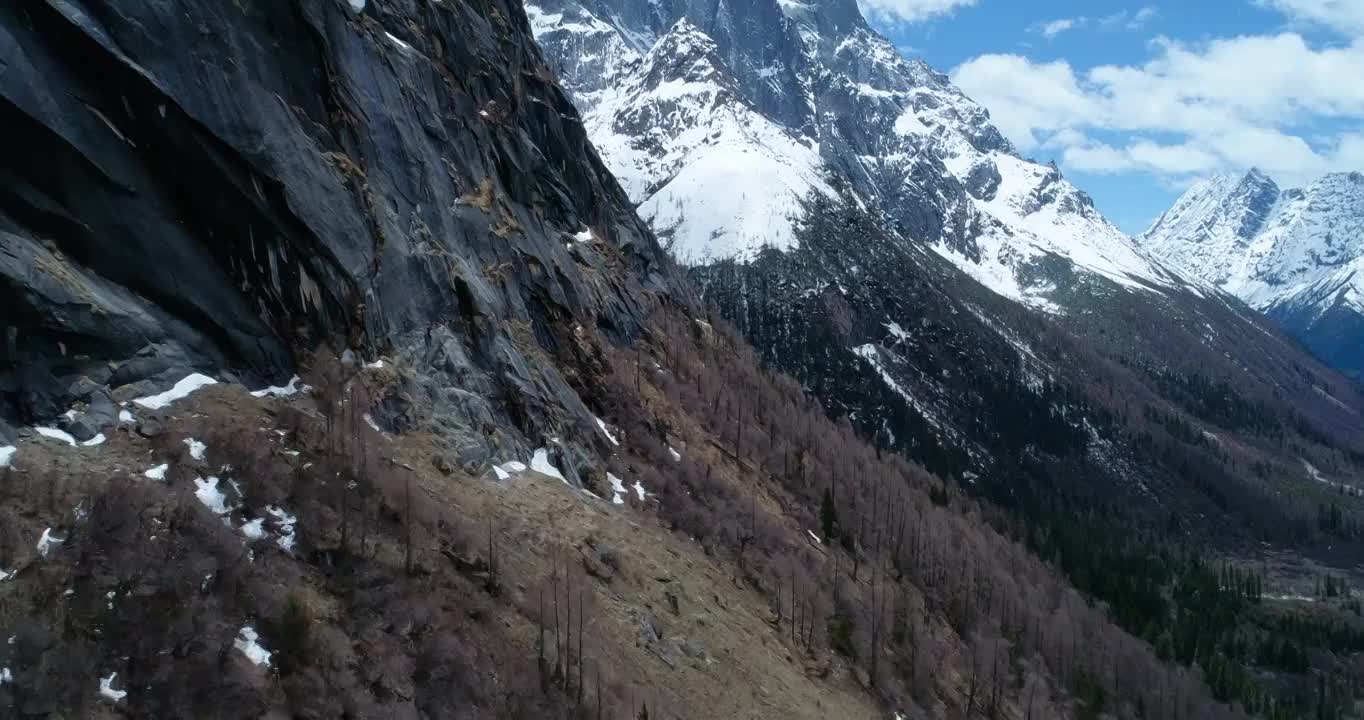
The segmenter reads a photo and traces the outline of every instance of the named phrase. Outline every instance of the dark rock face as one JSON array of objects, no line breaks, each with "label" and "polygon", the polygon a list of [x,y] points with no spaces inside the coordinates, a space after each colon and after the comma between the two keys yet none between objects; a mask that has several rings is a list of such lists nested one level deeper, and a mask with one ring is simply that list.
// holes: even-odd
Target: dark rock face
[{"label": "dark rock face", "polygon": [[[70,405],[76,379],[115,386],[149,380],[164,384],[195,369],[235,373],[248,382],[288,376],[297,349],[322,342],[402,356],[419,369],[412,390],[434,396],[445,423],[467,429],[507,413],[509,397],[526,409],[517,425],[528,434],[543,430],[553,407],[585,410],[550,358],[573,358],[572,327],[593,325],[621,338],[635,332],[650,290],[667,291],[660,251],[590,147],[574,110],[549,77],[518,5],[504,2],[387,2],[355,12],[342,0],[272,2],[57,0],[0,7],[0,114],[12,148],[0,161],[0,327],[0,416],[18,424],[53,416]],[[594,238],[566,249],[565,237],[586,229]],[[448,397],[452,385],[476,397]]]}]

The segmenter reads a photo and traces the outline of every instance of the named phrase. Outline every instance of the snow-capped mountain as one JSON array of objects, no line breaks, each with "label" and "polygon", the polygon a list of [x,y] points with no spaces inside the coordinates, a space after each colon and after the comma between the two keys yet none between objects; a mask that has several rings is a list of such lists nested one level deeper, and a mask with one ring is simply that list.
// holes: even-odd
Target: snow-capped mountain
[{"label": "snow-capped mountain", "polygon": [[1215,177],[1192,186],[1141,238],[1148,251],[1171,265],[1218,286],[1274,318],[1326,360],[1358,376],[1364,365],[1364,177],[1358,173],[1329,174],[1305,188],[1284,190],[1258,170],[1244,174]]},{"label": "snow-capped mountain", "polygon": [[884,219],[897,238],[929,247],[1000,294],[1049,311],[1064,311],[1063,288],[1096,276],[1144,292],[1182,284],[1096,211],[1089,198],[1052,167],[1023,159],[990,122],[988,113],[922,61],[908,60],[868,26],[852,0],[739,0],[714,4],[612,0],[534,0],[526,6],[533,32],[583,115],[590,137],[646,220],[682,262],[693,265],[731,258],[750,260],[761,248],[791,248],[811,197],[840,198]]}]

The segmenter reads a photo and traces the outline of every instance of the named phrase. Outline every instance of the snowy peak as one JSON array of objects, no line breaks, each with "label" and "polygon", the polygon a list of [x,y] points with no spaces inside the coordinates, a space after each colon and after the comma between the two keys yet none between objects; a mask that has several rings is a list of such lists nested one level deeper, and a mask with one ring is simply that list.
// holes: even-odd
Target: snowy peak
[{"label": "snowy peak", "polygon": [[1244,255],[1245,250],[1265,225],[1280,198],[1280,189],[1272,180],[1256,169],[1241,175],[1221,175],[1196,183],[1142,235],[1142,244],[1157,258],[1216,285],[1225,285],[1237,271],[1226,260]]},{"label": "snowy peak", "polygon": [[1084,277],[1099,276],[1131,289],[1160,292],[1180,282],[1098,213],[1087,195],[1069,183],[1056,168],[1022,159],[990,120],[989,113],[922,60],[910,60],[868,26],[851,0],[725,0],[719,3],[637,3],[626,0],[537,0],[526,8],[538,41],[570,90],[599,153],[656,232],[681,263],[695,265],[726,259],[748,260],[764,248],[791,249],[814,196],[835,197],[887,225],[885,236],[930,248],[999,293],[1049,312],[1065,312],[1056,299]]},{"label": "snowy peak", "polygon": [[[1142,236],[1143,245],[1154,255],[1189,274],[1220,287],[1274,317],[1331,363],[1347,371],[1364,366],[1364,337],[1350,337],[1342,344],[1340,335],[1351,333],[1333,324],[1357,327],[1364,310],[1364,179],[1359,173],[1330,174],[1304,188],[1283,190],[1263,173],[1253,170],[1241,176],[1219,176],[1196,184]],[[1337,348],[1353,345],[1353,354]]]},{"label": "snowy peak", "polygon": [[[746,258],[765,247],[788,248],[794,237],[793,223],[800,212],[800,201],[813,192],[830,193],[822,175],[818,144],[792,132],[757,110],[743,92],[718,42],[685,17],[674,22],[647,51],[610,71],[611,83],[603,84],[591,78],[579,78],[578,87],[595,89],[576,95],[586,126],[599,151],[644,218],[678,259],[690,265],[728,257]],[[540,26],[560,48],[574,45],[563,34],[563,26]],[[625,40],[607,46],[626,46]]]}]

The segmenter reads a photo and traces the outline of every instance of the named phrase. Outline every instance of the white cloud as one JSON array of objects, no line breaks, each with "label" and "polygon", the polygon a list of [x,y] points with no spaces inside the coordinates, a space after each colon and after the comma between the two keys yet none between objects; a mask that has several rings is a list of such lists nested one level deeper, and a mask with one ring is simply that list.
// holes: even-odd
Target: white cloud
[{"label": "white cloud", "polygon": [[974,5],[978,0],[859,0],[859,6],[866,17],[874,22],[893,24],[901,24],[921,22],[949,14],[960,8]]},{"label": "white cloud", "polygon": [[1086,23],[1087,19],[1083,17],[1076,18],[1065,18],[1043,23],[1038,27],[1038,31],[1045,37],[1050,39],[1067,31],[1081,27]]},{"label": "white cloud", "polygon": [[[1234,37],[1195,44],[1160,38],[1152,43],[1152,58],[1140,65],[1103,65],[1080,73],[1065,61],[1039,63],[1017,55],[983,55],[955,68],[952,79],[966,92],[990,110],[1000,130],[1024,151],[1045,150],[1057,153],[1068,167],[1093,172],[1148,172],[1172,178],[1257,165],[1289,182],[1298,182],[1330,170],[1359,168],[1364,157],[1364,135],[1339,136],[1342,126],[1364,126],[1364,72],[1364,36],[1347,45],[1312,46],[1299,34],[1287,32],[1274,35]],[[1096,132],[1123,138],[1117,146],[1091,141]],[[1314,0],[1274,0],[1281,3],[1311,4]]]},{"label": "white cloud", "polygon": [[1159,13],[1155,7],[1147,6],[1134,11],[1120,11],[1106,16],[1095,18],[1084,16],[1071,17],[1036,23],[1030,27],[1029,31],[1040,34],[1050,40],[1063,33],[1084,28],[1091,25],[1105,31],[1124,30],[1135,31],[1143,29],[1147,23],[1158,17]]},{"label": "white cloud", "polygon": [[1257,0],[1257,4],[1281,12],[1295,21],[1329,27],[1346,34],[1355,34],[1364,33],[1364,3],[1359,0]]}]

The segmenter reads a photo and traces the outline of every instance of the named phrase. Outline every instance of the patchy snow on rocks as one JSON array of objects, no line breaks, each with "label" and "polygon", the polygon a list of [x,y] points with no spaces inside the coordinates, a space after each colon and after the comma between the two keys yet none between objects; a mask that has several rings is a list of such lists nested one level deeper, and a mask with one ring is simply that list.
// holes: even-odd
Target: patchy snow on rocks
[{"label": "patchy snow on rocks", "polygon": [[108,677],[100,679],[98,695],[112,702],[116,703],[124,699],[127,695],[127,691],[118,690],[113,688],[113,682],[117,677],[117,673],[113,672]]},{"label": "patchy snow on rocks", "polygon": [[64,542],[65,538],[58,538],[52,534],[52,528],[46,528],[43,532],[36,546],[37,551],[42,557],[46,558],[54,547]]},{"label": "patchy snow on rocks", "polygon": [[98,433],[93,437],[81,443],[81,446],[86,447],[91,447],[101,445],[107,440],[106,436],[102,433]]},{"label": "patchy snow on rocks", "polygon": [[633,486],[639,500],[644,501],[647,495],[644,486],[638,481],[636,481]]},{"label": "patchy snow on rocks", "polygon": [[276,542],[279,547],[287,552],[292,552],[296,538],[295,530],[297,521],[297,516],[291,514],[282,508],[275,506],[267,506],[266,511],[274,520],[277,535]]},{"label": "patchy snow on rocks", "polygon": [[190,375],[176,383],[171,389],[158,394],[134,399],[133,402],[148,409],[161,409],[180,399],[187,397],[194,392],[204,387],[218,383],[215,379],[202,374],[195,373]]},{"label": "patchy snow on rocks", "polygon": [[166,463],[162,463],[143,472],[143,476],[149,479],[161,481],[165,480],[169,465]]},{"label": "patchy snow on rocks", "polygon": [[594,417],[597,424],[610,443],[614,446],[619,446],[620,444],[617,438],[614,436],[606,422],[600,418]]},{"label": "patchy snow on rocks", "polygon": [[260,398],[269,396],[272,397],[286,397],[294,395],[301,391],[307,391],[307,385],[300,385],[301,378],[295,374],[288,382],[285,386],[271,386],[249,393],[254,397]]},{"label": "patchy snow on rocks", "polygon": [[680,462],[681,458],[681,454],[673,447],[669,446],[668,451],[674,462]]},{"label": "patchy snow on rocks", "polygon": [[119,422],[125,424],[132,424],[136,423],[136,418],[131,412],[126,409],[120,409],[118,416]]},{"label": "patchy snow on rocks", "polygon": [[539,448],[534,453],[531,463],[530,468],[535,471],[548,476],[558,478],[566,484],[568,484],[566,477],[561,473],[559,469],[550,462],[547,448]]},{"label": "patchy snow on rocks", "polygon": [[0,686],[13,682],[13,676],[10,668],[6,667],[0,669]]},{"label": "patchy snow on rocks", "polygon": [[16,446],[0,446],[0,468],[8,467],[17,451]]},{"label": "patchy snow on rocks", "polygon": [[212,476],[206,479],[200,478],[193,479],[196,486],[195,494],[199,501],[214,513],[220,515],[224,515],[230,512],[231,508],[226,504],[226,497],[219,488],[219,478]]},{"label": "patchy snow on rocks", "polygon": [[247,539],[253,541],[262,539],[266,537],[266,532],[264,528],[264,518],[257,518],[244,523],[239,529]]},{"label": "patchy snow on rocks", "polygon": [[34,430],[41,436],[60,441],[65,443],[73,447],[77,446],[77,442],[73,436],[66,432],[56,428],[46,427],[35,427]]},{"label": "patchy snow on rocks", "polygon": [[245,655],[254,665],[270,666],[270,658],[273,653],[263,648],[259,643],[259,637],[256,631],[250,626],[243,626],[239,631],[239,636],[234,641],[234,647]]},{"label": "patchy snow on rocks", "polygon": [[619,505],[624,504],[623,496],[628,492],[622,480],[613,474],[609,472],[606,475],[607,479],[611,486],[613,494],[612,503]]},{"label": "patchy snow on rocks", "polygon": [[194,460],[204,460],[207,445],[193,438],[187,438],[182,441],[189,449],[191,456]]}]

